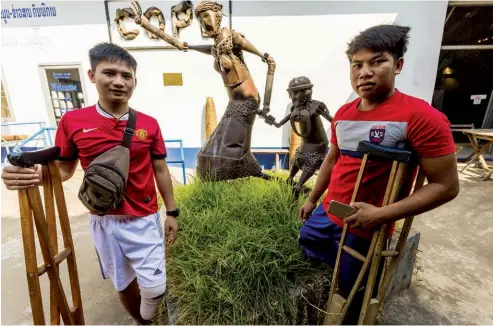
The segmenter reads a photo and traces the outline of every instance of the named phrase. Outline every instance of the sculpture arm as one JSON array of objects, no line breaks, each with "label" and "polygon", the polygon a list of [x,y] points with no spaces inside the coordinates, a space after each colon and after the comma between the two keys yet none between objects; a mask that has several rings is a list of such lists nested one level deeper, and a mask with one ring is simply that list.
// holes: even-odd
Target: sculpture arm
[{"label": "sculpture arm", "polygon": [[210,45],[188,45],[188,49],[194,50],[201,53],[205,54],[212,55],[212,46]]},{"label": "sculpture arm", "polygon": [[275,62],[273,58],[268,53],[263,54],[251,43],[247,40],[239,33],[233,33],[233,43],[240,46],[244,50],[250,53],[257,55],[262,58],[263,61],[267,63],[268,69],[265,89],[263,110],[267,114],[270,110],[270,105],[273,83],[274,74],[275,68]]},{"label": "sculpture arm", "polygon": [[287,116],[283,118],[280,122],[275,124],[275,126],[279,128],[289,121],[291,116],[291,114],[288,114]]},{"label": "sculpture arm", "polygon": [[330,122],[332,122],[333,118],[330,114],[330,113],[326,105],[322,102],[321,101],[317,108],[316,113],[322,116],[327,120]]}]

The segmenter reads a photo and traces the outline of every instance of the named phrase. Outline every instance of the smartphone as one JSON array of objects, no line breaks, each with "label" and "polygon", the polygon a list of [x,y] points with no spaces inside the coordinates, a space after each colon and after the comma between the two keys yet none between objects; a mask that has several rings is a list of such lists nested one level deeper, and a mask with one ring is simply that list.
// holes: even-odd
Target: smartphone
[{"label": "smartphone", "polygon": [[338,217],[344,219],[356,211],[358,209],[334,200],[332,200],[328,208],[328,213]]}]

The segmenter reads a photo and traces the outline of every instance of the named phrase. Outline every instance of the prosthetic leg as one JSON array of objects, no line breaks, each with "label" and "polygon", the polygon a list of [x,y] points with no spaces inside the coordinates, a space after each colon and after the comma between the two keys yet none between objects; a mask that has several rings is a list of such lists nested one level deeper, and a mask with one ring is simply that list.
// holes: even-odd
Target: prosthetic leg
[{"label": "prosthetic leg", "polygon": [[[60,153],[60,147],[53,147],[37,151],[17,153],[10,153],[7,158],[13,166],[30,167],[40,163],[43,170],[43,187],[45,203],[44,211],[38,186],[18,191],[21,217],[21,225],[27,278],[34,325],[45,325],[45,319],[40,288],[39,277],[47,272],[50,283],[50,316],[51,324],[60,324],[60,314],[65,325],[81,325],[85,324],[82,304],[75,253],[59,169],[56,161]],[[69,307],[59,276],[59,264],[66,259],[67,263],[71,288],[73,307]],[[55,201],[57,207],[64,244],[64,249],[58,253],[57,235],[55,211]],[[44,263],[37,265],[33,220],[33,215],[43,257]]]},{"label": "prosthetic leg", "polygon": [[[344,243],[347,232],[348,224],[344,225],[334,269],[329,297],[326,309],[327,313],[324,320],[324,324],[341,325],[345,318],[351,303],[369,267],[370,267],[358,324],[373,324],[382,305],[387,288],[390,283],[393,273],[398,263],[413,221],[413,216],[405,219],[395,250],[387,250],[388,244],[387,234],[389,225],[384,225],[374,233],[369,250],[366,256],[347,246]],[[413,157],[410,151],[384,147],[365,141],[358,143],[358,151],[364,154],[351,202],[355,202],[367,160],[372,159],[388,161],[393,161],[392,167],[382,206],[392,204],[406,194],[400,194],[402,184],[411,184],[412,180],[408,168],[417,166],[411,163]],[[348,297],[344,298],[340,294],[336,293],[340,268],[342,250],[364,263]],[[390,259],[390,264],[385,264],[379,281],[376,280],[382,257]],[[414,192],[423,186],[425,176],[420,172],[416,180]],[[379,282],[378,290],[375,298],[373,294],[376,282]]]}]

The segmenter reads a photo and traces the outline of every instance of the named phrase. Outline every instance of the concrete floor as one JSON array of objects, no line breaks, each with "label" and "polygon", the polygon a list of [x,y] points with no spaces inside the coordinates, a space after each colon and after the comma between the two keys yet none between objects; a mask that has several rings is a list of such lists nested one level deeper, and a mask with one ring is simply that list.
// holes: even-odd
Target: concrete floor
[{"label": "concrete floor", "polygon": [[[461,176],[461,193],[455,200],[446,205],[415,219],[414,227],[422,233],[415,277],[413,278],[411,288],[388,303],[381,323],[389,324],[493,324],[493,250],[492,246],[493,228],[493,180],[481,182],[473,171]],[[82,175],[79,170],[73,179],[64,184],[76,253],[86,324],[132,324],[133,322],[124,311],[110,281],[101,279],[100,271],[88,226],[87,212],[76,196]],[[32,320],[26,278],[16,192],[7,191],[2,183],[2,249],[2,275],[1,279],[2,309],[1,324],[32,324]],[[49,292],[47,275],[43,275],[41,281],[45,312],[49,311]],[[61,263],[63,286],[70,293],[65,264]],[[172,168],[172,173],[181,181],[181,170]],[[38,263],[42,260],[38,251]]]},{"label": "concrete floor", "polygon": [[384,324],[493,324],[493,180],[481,181],[474,168],[460,174],[461,188],[459,196],[451,202],[432,211],[415,218],[413,225],[421,234],[421,238],[415,272],[410,288],[389,302],[381,321]]},{"label": "concrete floor", "polygon": [[[111,281],[102,279],[96,253],[89,230],[89,223],[87,210],[78,200],[77,195],[83,174],[79,167],[73,178],[63,184],[70,221],[78,268],[78,272],[86,324],[109,325],[121,324],[126,325],[133,324],[133,320],[129,317],[123,308],[113,287]],[[33,324],[27,284],[21,233],[19,209],[17,192],[7,190],[2,182],[1,219],[1,255],[2,261],[1,286],[2,308],[1,324],[15,325],[20,324]],[[40,279],[46,323],[50,325],[49,316],[49,281],[46,273]],[[70,291],[66,261],[60,265],[62,283],[70,306],[72,301]],[[182,181],[181,169],[169,167],[175,182]],[[36,236],[36,243],[38,264],[43,260]],[[58,247],[63,249],[63,240],[59,229]]]}]

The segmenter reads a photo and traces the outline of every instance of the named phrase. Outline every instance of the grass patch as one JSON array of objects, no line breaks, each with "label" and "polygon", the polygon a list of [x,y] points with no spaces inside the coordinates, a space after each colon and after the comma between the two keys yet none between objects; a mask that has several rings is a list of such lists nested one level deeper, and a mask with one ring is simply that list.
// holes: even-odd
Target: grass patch
[{"label": "grass patch", "polygon": [[[176,241],[167,251],[167,300],[176,302],[179,310],[177,324],[298,324],[302,322],[299,297],[294,289],[311,290],[320,290],[319,285],[313,286],[321,279],[324,283],[330,277],[325,266],[315,266],[304,258],[298,243],[298,237],[301,223],[297,218],[297,211],[307,196],[302,194],[296,203],[292,200],[290,187],[283,180],[283,175],[280,179],[270,181],[254,178],[211,183],[195,182],[189,185],[175,187],[175,197],[181,212],[179,219],[179,233]],[[155,324],[168,324],[167,313],[163,303],[155,320]],[[323,308],[323,300],[314,304]]]}]

